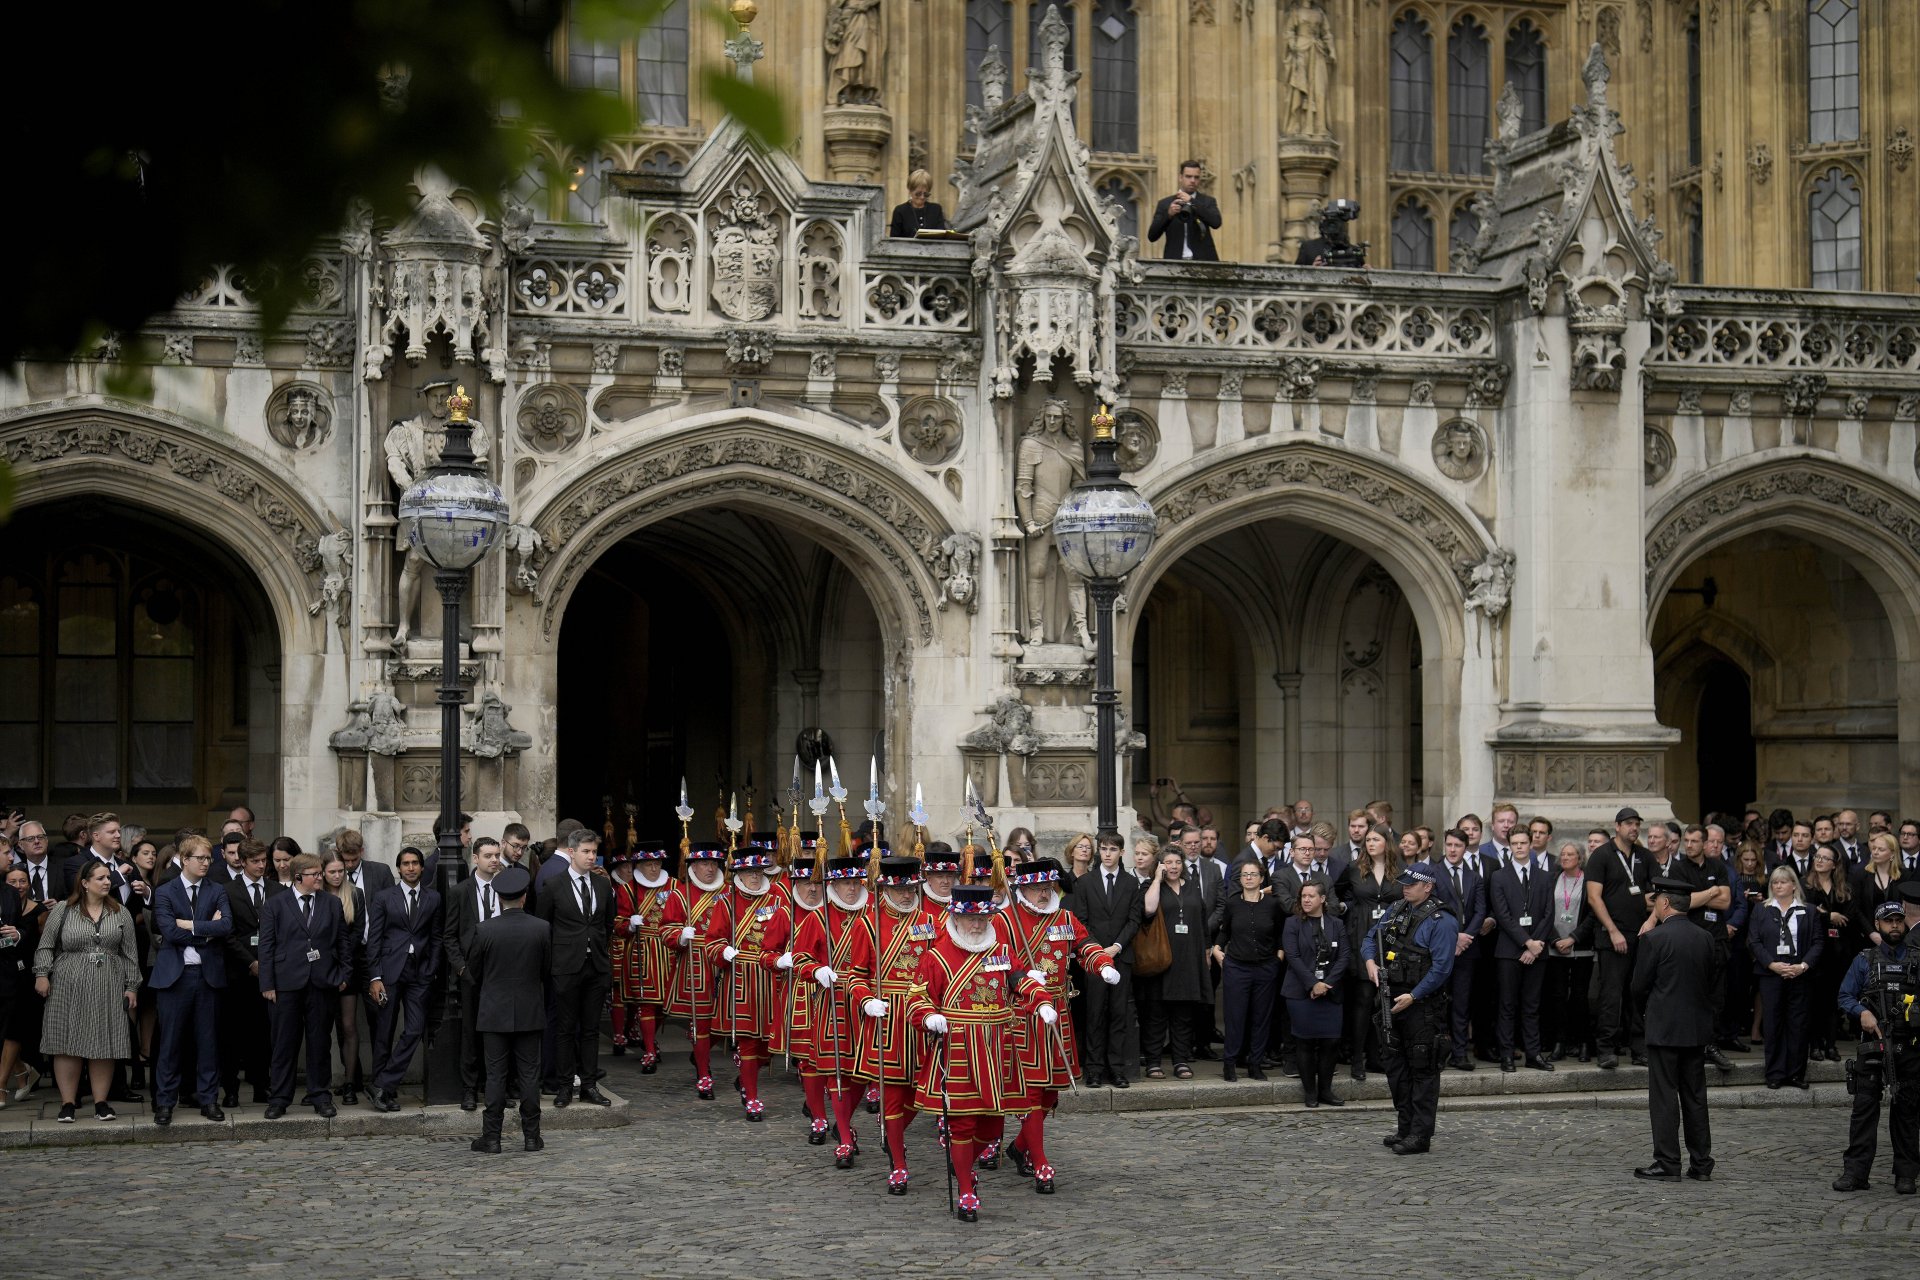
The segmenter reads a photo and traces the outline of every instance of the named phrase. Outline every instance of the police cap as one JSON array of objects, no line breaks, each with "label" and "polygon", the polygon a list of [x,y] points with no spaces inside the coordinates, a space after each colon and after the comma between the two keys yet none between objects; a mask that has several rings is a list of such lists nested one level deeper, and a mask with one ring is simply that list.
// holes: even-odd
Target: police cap
[{"label": "police cap", "polygon": [[1920,880],[1911,879],[1900,882],[1899,890],[1902,903],[1909,907],[1920,908]]},{"label": "police cap", "polygon": [[532,876],[525,868],[515,865],[510,865],[499,873],[494,879],[491,885],[504,901],[524,897],[532,884]]},{"label": "police cap", "polygon": [[1689,882],[1670,876],[1657,876],[1651,881],[1654,892],[1665,894],[1689,894],[1693,893],[1693,887]]},{"label": "police cap", "polygon": [[1904,908],[1902,902],[1892,901],[1887,901],[1879,904],[1874,913],[1874,919],[1879,920],[1903,916]]}]

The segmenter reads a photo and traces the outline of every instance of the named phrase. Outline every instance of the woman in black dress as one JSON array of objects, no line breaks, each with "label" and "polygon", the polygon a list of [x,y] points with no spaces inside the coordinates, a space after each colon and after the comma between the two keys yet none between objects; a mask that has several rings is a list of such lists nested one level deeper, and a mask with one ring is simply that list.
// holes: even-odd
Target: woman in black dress
[{"label": "woman in black dress", "polygon": [[1151,1025],[1144,1029],[1143,1055],[1147,1061],[1148,1078],[1165,1078],[1160,1063],[1163,1048],[1169,1050],[1176,1078],[1191,1079],[1192,1035],[1196,1008],[1211,1001],[1211,980],[1206,949],[1209,932],[1199,884],[1185,878],[1185,862],[1178,849],[1162,853],[1156,875],[1143,896],[1143,916],[1163,916],[1173,963],[1160,978],[1159,1002]]},{"label": "woman in black dress", "polygon": [[1285,970],[1282,993],[1287,1005],[1306,1106],[1344,1104],[1331,1090],[1337,1045],[1342,1032],[1342,983],[1348,969],[1348,949],[1340,921],[1327,914],[1328,887],[1324,879],[1314,876],[1303,885],[1292,917],[1287,920],[1282,936]]},{"label": "woman in black dress", "polygon": [[1221,964],[1225,1028],[1222,1075],[1228,1082],[1237,1079],[1236,1067],[1246,1068],[1250,1079],[1266,1080],[1262,1064],[1270,1033],[1276,983],[1279,977],[1282,912],[1278,900],[1266,890],[1265,870],[1258,861],[1248,860],[1237,867],[1238,892],[1223,902],[1211,956]]},{"label": "woman in black dress", "polygon": [[890,237],[914,238],[919,230],[945,230],[947,225],[942,207],[928,199],[933,183],[931,174],[926,169],[916,169],[908,177],[909,200],[895,207],[892,213],[889,230]]},{"label": "woman in black dress", "polygon": [[[1403,867],[1406,844],[1395,841],[1386,827],[1375,825],[1365,835],[1363,855],[1353,861],[1344,873],[1345,930],[1355,946],[1403,895],[1397,879]],[[1363,1083],[1368,1070],[1385,1070],[1379,1058],[1378,1027],[1374,1009],[1378,991],[1367,979],[1363,968],[1357,965],[1347,966],[1347,989],[1344,1004],[1351,1079]]]},{"label": "woman in black dress", "polygon": [[1901,901],[1899,889],[1903,874],[1896,838],[1891,833],[1881,832],[1868,836],[1868,862],[1851,878],[1852,906],[1856,930],[1865,941],[1860,945],[1877,944],[1881,941],[1875,925],[1875,912],[1882,903]]},{"label": "woman in black dress", "polygon": [[1866,943],[1854,912],[1854,901],[1842,854],[1836,841],[1815,848],[1803,893],[1807,904],[1819,912],[1825,928],[1825,947],[1810,979],[1809,1055],[1839,1062],[1837,1038],[1841,1020],[1837,1010],[1837,992],[1847,969]]},{"label": "woman in black dress", "polygon": [[363,890],[350,883],[344,861],[331,853],[323,866],[324,890],[340,899],[345,917],[345,927],[351,941],[350,974],[347,987],[338,1000],[337,1025],[339,1048],[345,1072],[345,1081],[341,1094],[342,1105],[355,1105],[364,1082],[358,1051],[358,1020],[361,995],[369,984],[365,940],[366,903]]}]

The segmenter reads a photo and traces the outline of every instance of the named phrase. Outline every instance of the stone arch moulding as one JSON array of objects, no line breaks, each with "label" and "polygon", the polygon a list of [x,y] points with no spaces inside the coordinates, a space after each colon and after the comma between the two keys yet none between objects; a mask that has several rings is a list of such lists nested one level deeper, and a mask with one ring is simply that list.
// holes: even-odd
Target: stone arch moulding
[{"label": "stone arch moulding", "polygon": [[1903,660],[1920,660],[1920,507],[1910,495],[1866,473],[1819,458],[1798,455],[1780,456],[1707,476],[1664,499],[1650,514],[1646,553],[1647,626],[1652,627],[1660,602],[1692,560],[1722,544],[1759,529],[1782,530],[1841,553],[1875,588],[1892,624],[1897,654]]},{"label": "stone arch moulding", "polygon": [[945,557],[940,545],[953,530],[933,502],[885,460],[827,438],[818,426],[766,414],[728,409],[632,451],[591,460],[559,480],[551,496],[527,517],[553,550],[537,589],[543,631],[551,637],[581,574],[612,544],[653,521],[719,504],[745,506],[796,521],[826,545],[841,552],[883,621],[901,641],[930,642]]},{"label": "stone arch moulding", "polygon": [[271,463],[230,439],[217,438],[188,420],[145,407],[92,397],[49,405],[27,406],[0,417],[0,455],[17,473],[20,505],[87,495],[109,481],[124,500],[161,512],[212,537],[255,574],[274,611],[285,651],[320,646],[322,620],[309,611],[320,590],[318,541],[341,524],[316,507]]},{"label": "stone arch moulding", "polygon": [[1689,679],[1706,662],[1715,658],[1731,662],[1748,677],[1756,703],[1770,705],[1778,701],[1777,677],[1778,665],[1771,649],[1747,623],[1719,611],[1702,610],[1672,636],[1654,657],[1655,679]]}]

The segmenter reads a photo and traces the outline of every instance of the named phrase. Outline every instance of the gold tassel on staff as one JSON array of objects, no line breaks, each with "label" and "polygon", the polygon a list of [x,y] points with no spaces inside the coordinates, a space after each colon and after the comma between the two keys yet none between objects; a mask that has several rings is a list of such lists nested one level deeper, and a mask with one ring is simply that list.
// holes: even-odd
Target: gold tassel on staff
[{"label": "gold tassel on staff", "polygon": [[611,856],[615,848],[614,840],[613,799],[612,795],[605,795],[603,799],[604,818],[602,847],[604,852],[604,856]]},{"label": "gold tassel on staff", "polygon": [[675,811],[682,828],[682,838],[680,843],[681,861],[681,871],[684,876],[690,860],[691,846],[689,824],[695,812],[688,802],[686,783],[683,775],[680,791],[680,802]]},{"label": "gold tassel on staff", "polygon": [[828,763],[831,781],[828,792],[838,807],[841,836],[840,856],[850,856],[852,833],[846,816],[845,801],[848,793],[841,783],[837,770],[837,762],[830,755]]}]

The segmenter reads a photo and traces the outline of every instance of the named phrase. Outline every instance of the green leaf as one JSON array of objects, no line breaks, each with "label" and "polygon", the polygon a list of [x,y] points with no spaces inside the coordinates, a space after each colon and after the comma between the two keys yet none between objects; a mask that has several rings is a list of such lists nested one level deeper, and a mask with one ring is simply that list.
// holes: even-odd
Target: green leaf
[{"label": "green leaf", "polygon": [[780,98],[769,90],[742,80],[725,70],[707,68],[702,71],[702,86],[726,112],[740,122],[750,138],[766,150],[776,150],[786,146],[791,136]]}]

